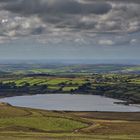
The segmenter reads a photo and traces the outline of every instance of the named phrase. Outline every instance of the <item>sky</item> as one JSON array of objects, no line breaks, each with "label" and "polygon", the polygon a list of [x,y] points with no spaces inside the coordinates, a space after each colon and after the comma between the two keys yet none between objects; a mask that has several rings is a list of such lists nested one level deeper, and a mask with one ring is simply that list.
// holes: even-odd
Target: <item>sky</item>
[{"label": "sky", "polygon": [[0,60],[7,59],[86,59],[128,59],[140,59],[140,0],[0,0]]}]

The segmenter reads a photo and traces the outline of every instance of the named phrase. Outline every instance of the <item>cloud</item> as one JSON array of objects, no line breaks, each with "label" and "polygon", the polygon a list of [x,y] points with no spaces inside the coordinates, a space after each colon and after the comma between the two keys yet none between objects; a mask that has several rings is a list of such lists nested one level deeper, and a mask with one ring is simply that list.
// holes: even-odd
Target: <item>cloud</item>
[{"label": "cloud", "polygon": [[108,46],[109,45],[110,46],[116,44],[111,40],[106,39],[102,40],[99,40],[98,43],[99,45],[103,45]]},{"label": "cloud", "polygon": [[140,40],[137,38],[133,38],[130,40],[130,44],[135,45],[136,44],[140,44]]},{"label": "cloud", "polygon": [[7,42],[11,41],[6,37],[0,36],[0,44],[2,44],[6,42]]},{"label": "cloud", "polygon": [[0,31],[3,36],[13,37],[18,36],[30,35],[35,34],[41,34],[43,31],[45,25],[43,25],[42,21],[37,17],[32,17],[28,18],[24,17],[15,17],[13,18],[6,18],[1,20],[1,24],[0,27],[1,25]]},{"label": "cloud", "polygon": [[[136,32],[140,32],[140,2],[137,0],[129,1],[131,0],[71,0],[0,0],[0,36],[11,38],[27,36],[40,35],[40,36],[47,35],[46,39],[53,39],[58,37],[62,39],[68,37],[71,41],[73,36],[77,37],[73,40],[77,40],[82,42],[86,38],[92,39],[95,34],[99,36],[105,35],[107,34],[109,36],[123,34],[127,37],[127,34],[135,34]],[[96,44],[103,44],[110,45],[114,43],[118,44],[121,42],[111,39],[105,40],[99,39],[100,41]],[[82,35],[83,40],[79,39]],[[126,38],[126,42],[129,42]]]},{"label": "cloud", "polygon": [[104,14],[110,11],[112,7],[111,6],[109,3],[103,2],[94,2],[90,4],[86,3],[81,3],[80,1],[74,0],[38,0],[13,0],[13,3],[11,3],[11,2],[4,5],[4,9],[13,12],[18,13],[16,12],[27,15],[30,14],[64,14],[87,14],[91,13],[96,14]]}]

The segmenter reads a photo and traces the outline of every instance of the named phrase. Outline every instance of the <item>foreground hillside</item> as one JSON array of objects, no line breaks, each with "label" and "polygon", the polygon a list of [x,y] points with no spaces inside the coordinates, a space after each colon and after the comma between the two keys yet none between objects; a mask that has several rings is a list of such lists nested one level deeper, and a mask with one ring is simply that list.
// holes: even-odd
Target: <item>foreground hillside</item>
[{"label": "foreground hillside", "polygon": [[91,140],[95,139],[100,140],[109,140],[107,139],[114,140],[132,140],[130,139],[136,140],[140,139],[140,113],[112,113],[106,112],[108,113],[102,112],[64,112],[48,111],[24,108],[14,107],[4,103],[0,103],[0,140]]}]

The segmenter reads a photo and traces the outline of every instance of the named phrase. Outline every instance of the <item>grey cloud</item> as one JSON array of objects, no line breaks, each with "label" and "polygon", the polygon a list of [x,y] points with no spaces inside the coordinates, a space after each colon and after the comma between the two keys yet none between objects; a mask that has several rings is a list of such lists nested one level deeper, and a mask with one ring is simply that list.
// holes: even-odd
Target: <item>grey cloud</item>
[{"label": "grey cloud", "polygon": [[5,2],[3,3],[10,2],[15,2],[19,0],[0,0],[0,3],[3,2],[1,3]]},{"label": "grey cloud", "polygon": [[32,30],[31,33],[33,35],[39,35],[44,33],[45,29],[46,28],[39,26],[41,27],[38,27]]},{"label": "grey cloud", "polygon": [[[107,34],[111,36],[114,34],[124,34],[135,33],[140,31],[140,0],[134,0],[132,1],[128,0],[0,0],[0,36],[16,37],[25,36],[36,35],[40,35],[40,36],[45,34],[51,38],[60,36],[60,38],[66,37],[70,38],[76,34],[79,34],[75,37],[81,36],[81,34],[84,39],[84,36],[91,38],[92,34],[101,34],[103,35]],[[122,44],[125,42],[116,40],[114,44]],[[111,41],[106,42],[101,40],[101,44],[106,43],[111,43]]]},{"label": "grey cloud", "polygon": [[114,42],[112,40],[106,39],[102,39],[98,41],[98,44],[100,45],[107,46],[105,45],[109,46],[114,45]]},{"label": "grey cloud", "polygon": [[8,10],[12,12],[26,14],[24,15],[33,14],[68,14],[87,14],[91,13],[96,14],[104,14],[110,11],[111,9],[112,8],[110,4],[105,2],[98,2],[96,1],[91,4],[85,3],[81,3],[76,0],[18,0],[11,3],[7,3],[4,7],[5,10]]},{"label": "grey cloud", "polygon": [[[51,24],[55,26],[54,27],[63,29],[68,28],[72,30],[86,29],[87,30],[95,27],[96,21],[93,25],[93,21],[92,23],[88,23],[81,21],[81,16],[85,15],[87,16],[91,14],[98,15],[102,15],[107,13],[111,10],[112,6],[108,3],[104,2],[99,2],[95,1],[91,4],[87,3],[83,3],[79,1],[75,0],[28,0],[13,0],[12,2],[8,1],[2,6],[2,10],[5,10],[22,17],[22,16],[29,17],[29,18],[34,15],[39,17],[44,23],[41,24],[45,24],[47,25]],[[38,25],[39,27],[32,28],[31,34],[40,34],[44,33],[45,29],[43,26],[43,28],[39,28],[43,25]],[[20,27],[20,26],[21,25],[17,26]],[[17,30],[17,28],[14,29]]]}]

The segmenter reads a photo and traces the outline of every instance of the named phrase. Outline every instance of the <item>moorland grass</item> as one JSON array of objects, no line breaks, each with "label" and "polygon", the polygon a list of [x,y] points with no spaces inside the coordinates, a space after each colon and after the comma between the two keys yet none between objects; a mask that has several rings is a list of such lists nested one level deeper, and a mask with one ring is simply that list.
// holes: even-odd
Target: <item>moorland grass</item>
[{"label": "moorland grass", "polygon": [[0,104],[0,140],[140,140],[140,113],[128,113],[96,112],[76,112],[48,111],[32,109],[22,108],[10,106],[9,104]]},{"label": "moorland grass", "polygon": [[27,127],[33,128],[46,131],[71,131],[75,129],[82,128],[80,127],[85,127],[86,125],[86,124],[76,121],[63,118],[47,117],[16,117],[14,118],[9,118],[5,119],[7,118],[0,119],[0,128],[5,128],[14,126]]}]

